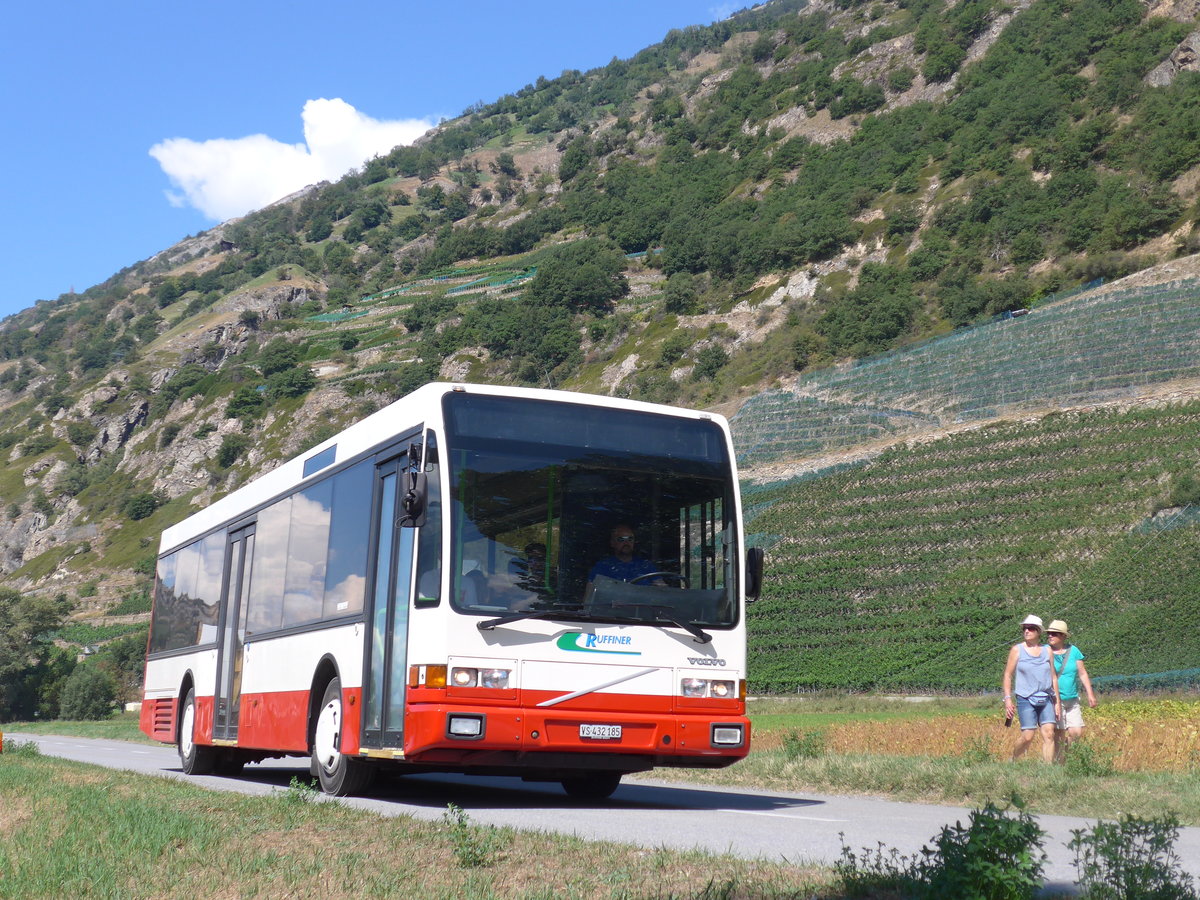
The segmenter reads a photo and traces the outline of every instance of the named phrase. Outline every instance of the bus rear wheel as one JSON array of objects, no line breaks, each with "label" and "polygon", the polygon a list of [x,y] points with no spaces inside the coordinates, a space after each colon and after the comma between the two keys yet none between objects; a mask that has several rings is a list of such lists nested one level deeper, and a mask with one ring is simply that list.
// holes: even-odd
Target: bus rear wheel
[{"label": "bus rear wheel", "polygon": [[340,679],[335,677],[327,685],[317,717],[312,746],[312,767],[317,775],[322,791],[333,796],[347,796],[363,791],[370,783],[374,774],[372,768],[365,762],[342,754],[340,750],[343,725],[342,697]]},{"label": "bus rear wheel", "polygon": [[190,687],[183,702],[179,732],[178,749],[182,771],[188,775],[207,775],[213,773],[216,760],[216,748],[196,744],[194,738],[196,711],[195,691]]},{"label": "bus rear wheel", "polygon": [[568,796],[574,799],[592,801],[606,799],[612,795],[619,785],[622,777],[622,773],[606,772],[601,771],[583,774],[562,779],[561,783]]}]

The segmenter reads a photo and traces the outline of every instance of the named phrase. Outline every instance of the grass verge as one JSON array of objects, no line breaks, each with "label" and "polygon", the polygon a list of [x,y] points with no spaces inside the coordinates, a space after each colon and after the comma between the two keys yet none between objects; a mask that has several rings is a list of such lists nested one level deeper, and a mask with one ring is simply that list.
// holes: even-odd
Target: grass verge
[{"label": "grass verge", "polygon": [[0,757],[0,897],[283,897],[375,896],[435,898],[742,898],[835,897],[831,871],[753,862],[695,852],[673,852],[476,825],[459,810],[449,809],[440,824],[407,817],[388,818],[320,800],[314,789],[296,783],[265,798],[213,792],[171,779],[147,778],[38,755],[18,746]]}]

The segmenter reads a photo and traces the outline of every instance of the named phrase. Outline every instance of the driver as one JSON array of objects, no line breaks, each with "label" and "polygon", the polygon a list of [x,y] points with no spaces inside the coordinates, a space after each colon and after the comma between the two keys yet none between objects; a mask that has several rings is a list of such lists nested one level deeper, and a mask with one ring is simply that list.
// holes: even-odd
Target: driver
[{"label": "driver", "polygon": [[632,528],[627,524],[622,523],[617,525],[611,530],[609,543],[613,554],[598,561],[591,569],[588,576],[588,583],[594,582],[598,575],[625,582],[656,572],[655,565],[648,559],[635,555],[635,536]]}]

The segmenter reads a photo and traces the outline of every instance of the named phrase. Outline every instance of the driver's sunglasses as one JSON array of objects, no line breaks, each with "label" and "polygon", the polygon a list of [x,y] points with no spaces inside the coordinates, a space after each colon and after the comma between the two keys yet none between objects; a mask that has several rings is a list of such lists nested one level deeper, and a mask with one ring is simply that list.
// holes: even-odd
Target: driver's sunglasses
[{"label": "driver's sunglasses", "polygon": [[620,535],[615,538],[616,541],[621,542],[634,542],[634,536],[630,535]]}]

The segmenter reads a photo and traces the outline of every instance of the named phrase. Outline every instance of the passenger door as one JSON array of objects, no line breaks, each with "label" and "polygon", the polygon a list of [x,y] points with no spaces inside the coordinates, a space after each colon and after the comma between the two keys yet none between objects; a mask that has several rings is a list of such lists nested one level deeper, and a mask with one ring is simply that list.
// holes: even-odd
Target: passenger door
[{"label": "passenger door", "polygon": [[246,630],[246,600],[250,578],[256,526],[249,526],[229,532],[222,586],[222,622],[220,632],[223,636],[218,654],[213,737],[218,740],[233,741],[237,739]]},{"label": "passenger door", "polygon": [[403,514],[402,501],[408,485],[408,454],[402,453],[377,464],[375,486],[373,559],[365,669],[362,747],[371,748],[401,748],[403,743],[404,709],[406,688],[408,617],[416,529],[399,526]]}]

